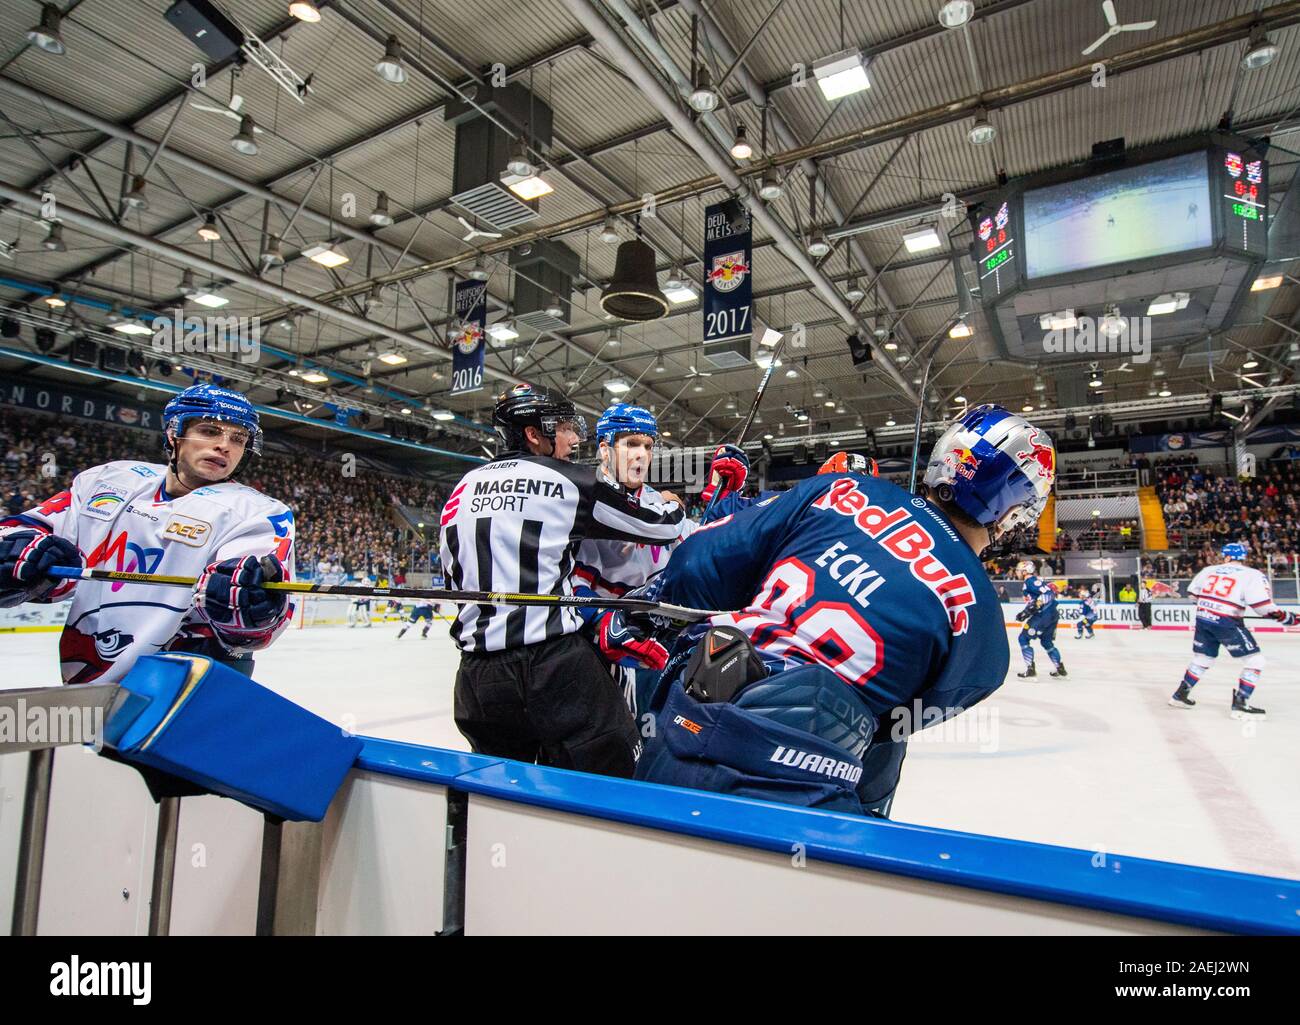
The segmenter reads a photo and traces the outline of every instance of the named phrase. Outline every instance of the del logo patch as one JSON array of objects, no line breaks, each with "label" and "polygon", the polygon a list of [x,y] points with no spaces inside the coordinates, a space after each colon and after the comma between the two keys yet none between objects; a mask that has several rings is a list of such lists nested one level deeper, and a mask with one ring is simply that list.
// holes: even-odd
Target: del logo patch
[{"label": "del logo patch", "polygon": [[201,547],[207,544],[212,528],[210,524],[201,520],[177,514],[173,514],[169,519],[164,529],[163,541],[172,540],[195,547]]},{"label": "del logo patch", "polygon": [[92,488],[84,510],[86,514],[97,518],[110,519],[124,506],[128,495],[128,490],[102,480],[96,482]]}]

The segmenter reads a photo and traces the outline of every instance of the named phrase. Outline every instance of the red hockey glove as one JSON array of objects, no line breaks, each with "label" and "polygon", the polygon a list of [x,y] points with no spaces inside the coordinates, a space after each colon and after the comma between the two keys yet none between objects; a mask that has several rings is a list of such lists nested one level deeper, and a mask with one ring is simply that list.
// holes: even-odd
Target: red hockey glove
[{"label": "red hockey glove", "polygon": [[1300,622],[1300,616],[1295,613],[1280,609],[1269,613],[1269,617],[1280,622],[1285,626],[1293,626]]},{"label": "red hockey glove", "polygon": [[750,465],[749,459],[742,448],[730,444],[721,444],[715,451],[709,470],[709,480],[701,494],[701,500],[707,504],[714,500],[714,492],[718,490],[717,499],[719,500],[734,492],[740,491],[746,483]]},{"label": "red hockey glove", "polygon": [[77,546],[68,540],[53,534],[33,529],[13,530],[0,538],[0,609],[31,601],[38,602],[47,599],[56,588],[72,582],[46,575],[47,570],[56,567],[82,568],[83,562]]},{"label": "red hockey glove", "polygon": [[598,622],[597,637],[602,654],[614,665],[625,658],[631,658],[646,668],[661,670],[666,666],[668,655],[666,648],[646,632],[627,618],[621,610],[612,610],[605,613]]}]

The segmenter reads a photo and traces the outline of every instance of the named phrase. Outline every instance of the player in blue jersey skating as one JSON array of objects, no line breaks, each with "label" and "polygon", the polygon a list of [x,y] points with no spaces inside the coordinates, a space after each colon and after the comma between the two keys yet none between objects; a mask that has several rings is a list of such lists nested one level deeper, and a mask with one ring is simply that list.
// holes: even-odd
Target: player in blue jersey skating
[{"label": "player in blue jersey skating", "polygon": [[1037,575],[1037,566],[1030,560],[1023,560],[1016,568],[1016,575],[1024,581],[1025,608],[1016,616],[1023,624],[1018,640],[1025,666],[1024,671],[1016,674],[1020,678],[1031,678],[1037,676],[1032,641],[1036,638],[1055,667],[1048,675],[1062,679],[1068,675],[1059,651],[1055,644],[1055,636],[1059,621],[1059,607],[1056,602],[1057,592],[1051,584]]},{"label": "player in blue jersey skating", "polygon": [[1048,435],[1003,408],[983,405],[971,410],[944,433],[932,452],[919,496],[886,480],[855,472],[821,474],[702,528],[678,548],[665,571],[642,591],[661,600],[697,608],[741,610],[690,627],[678,637],[651,706],[658,718],[636,773],[641,779],[809,806],[887,816],[910,732],[954,716],[999,688],[1010,663],[1000,605],[978,557],[994,537],[1037,520],[1055,477],[1055,453]]},{"label": "player in blue jersey skating", "polygon": [[432,602],[422,601],[413,605],[407,622],[403,624],[397,636],[399,640],[414,623],[421,619],[425,620],[421,635],[422,639],[427,639],[434,615],[434,608]]},{"label": "player in blue jersey skating", "polygon": [[1080,617],[1076,624],[1076,638],[1081,639],[1085,637],[1091,639],[1095,637],[1094,626],[1099,617],[1098,607],[1098,593],[1093,589],[1086,587],[1081,587],[1078,592],[1081,604]]}]

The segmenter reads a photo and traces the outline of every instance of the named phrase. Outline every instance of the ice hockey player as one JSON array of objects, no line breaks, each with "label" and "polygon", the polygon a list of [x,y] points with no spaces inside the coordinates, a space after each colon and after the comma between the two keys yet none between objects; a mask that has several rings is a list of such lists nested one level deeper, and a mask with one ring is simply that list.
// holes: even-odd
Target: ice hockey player
[{"label": "ice hockey player", "polygon": [[[709,481],[702,492],[701,497],[708,510],[701,522],[710,523],[781,493],[774,490],[763,492],[755,496],[747,496],[743,494],[750,467],[750,461],[742,448],[725,443],[715,450],[708,476]],[[817,470],[817,474],[838,473],[857,473],[878,476],[879,471],[876,460],[854,452],[840,451],[830,456]],[[717,501],[709,505],[715,488],[721,488],[722,492]]]},{"label": "ice hockey player", "polygon": [[[657,419],[648,409],[618,402],[608,407],[596,423],[599,460],[606,473],[638,500],[671,501],[681,504],[680,499],[670,492],[662,494],[646,482],[658,437]],[[676,543],[650,545],[603,539],[586,539],[579,547],[574,575],[574,594],[621,597],[663,570]],[[651,636],[633,635],[623,613],[592,608],[581,612],[603,655],[609,660],[634,717],[667,661],[667,649]],[[687,537],[697,524],[683,517],[680,536]]]},{"label": "ice hockey player", "polygon": [[[452,589],[571,595],[574,556],[582,540],[589,537],[635,543],[668,544],[679,538],[684,511],[680,505],[635,497],[600,469],[576,465],[568,461],[586,433],[586,423],[571,403],[520,385],[500,399],[492,416],[503,443],[499,457],[470,471],[451,492],[441,516],[441,562]],[[641,745],[629,710],[595,647],[579,633],[583,621],[575,609],[564,607],[500,607],[466,603],[452,624],[450,634],[462,653],[454,691],[455,720],[474,751],[520,760],[612,775],[631,776]],[[610,626],[610,644],[635,656],[645,635],[629,623]]]},{"label": "ice hockey player", "polygon": [[1016,576],[1024,582],[1025,605],[1016,618],[1023,623],[1018,639],[1025,666],[1025,670],[1016,674],[1020,678],[1031,678],[1037,675],[1031,642],[1036,637],[1054,666],[1049,676],[1063,678],[1068,675],[1059,651],[1055,645],[1055,636],[1059,621],[1059,607],[1056,601],[1057,593],[1052,584],[1038,576],[1036,564],[1031,560],[1023,560],[1016,567]]},{"label": "ice hockey player", "polygon": [[[209,384],[196,384],[173,396],[163,411],[165,465],[131,460],[111,462],[78,473],[71,487],[25,513],[0,520],[0,607],[72,599],[59,646],[65,683],[112,682],[122,678],[138,656],[163,650],[199,652],[251,675],[253,651],[266,647],[284,630],[292,611],[285,593],[263,589],[262,583],[292,579],[294,519],[286,505],[232,480],[247,452],[261,453],[262,433],[256,411],[241,393]],[[51,567],[84,567],[200,578],[195,594],[149,584],[61,579],[46,575]]]},{"label": "ice hockey player", "polygon": [[887,480],[856,473],[825,473],[699,530],[678,548],[664,573],[643,590],[652,597],[695,607],[742,610],[687,629],[678,638],[654,700],[657,728],[637,769],[637,778],[809,806],[887,816],[910,734],[968,709],[1002,685],[1010,662],[1000,604],[978,557],[992,538],[1038,518],[1055,476],[1055,453],[1048,435],[999,406],[974,407],[942,435],[929,458],[922,495],[913,495]]},{"label": "ice hockey player", "polygon": [[425,620],[421,635],[422,639],[426,639],[433,621],[434,611],[433,603],[429,601],[418,601],[413,605],[407,622],[403,624],[397,635],[397,639],[401,639],[411,625],[421,619]]},{"label": "ice hockey player", "polygon": [[1252,633],[1241,620],[1247,612],[1274,619],[1286,626],[1296,625],[1300,618],[1296,613],[1284,610],[1273,602],[1268,580],[1262,572],[1246,565],[1247,547],[1241,541],[1224,544],[1221,552],[1224,562],[1203,568],[1191,581],[1187,592],[1197,601],[1192,659],[1179,686],[1169,702],[1172,707],[1191,708],[1197,703],[1190,696],[1193,688],[1214,662],[1222,645],[1232,657],[1245,660],[1233,695],[1230,714],[1235,718],[1265,715],[1265,710],[1250,703],[1265,664],[1265,659]]},{"label": "ice hockey player", "polygon": [[1097,590],[1085,586],[1079,588],[1078,593],[1081,605],[1080,616],[1076,624],[1076,639],[1082,639],[1085,635],[1089,640],[1095,637],[1094,625],[1099,617],[1097,606],[1098,600]]},{"label": "ice hockey player", "polygon": [[[372,628],[371,607],[372,598],[357,596],[350,602],[346,617],[349,628],[354,628],[359,622],[366,628]],[[370,587],[376,586],[374,578],[366,574],[358,582],[359,586]]]}]

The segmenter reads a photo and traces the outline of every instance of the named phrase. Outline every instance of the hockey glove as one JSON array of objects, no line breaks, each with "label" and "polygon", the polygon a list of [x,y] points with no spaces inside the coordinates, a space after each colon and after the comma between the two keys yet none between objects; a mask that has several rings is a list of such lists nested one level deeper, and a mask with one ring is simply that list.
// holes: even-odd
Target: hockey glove
[{"label": "hockey glove", "polygon": [[284,567],[273,555],[258,557],[250,555],[240,558],[232,558],[208,566],[199,581],[195,599],[202,613],[217,633],[230,642],[241,644],[261,640],[264,635],[275,629],[288,614],[288,594],[281,591],[269,591],[261,587],[263,583],[284,581],[287,577]]},{"label": "hockey glove", "polygon": [[1026,622],[1033,614],[1036,610],[1035,604],[1026,604],[1016,615],[1016,620],[1020,622]]},{"label": "hockey glove", "polygon": [[707,504],[713,501],[716,491],[718,501],[734,492],[740,491],[746,483],[750,465],[749,459],[744,450],[735,445],[721,444],[715,451],[709,470],[709,480],[701,494],[701,500]]},{"label": "hockey glove", "polygon": [[602,615],[597,627],[597,638],[601,652],[611,663],[616,664],[624,658],[631,658],[643,667],[660,671],[666,666],[668,655],[666,648],[652,637],[649,632],[620,610],[611,610]]},{"label": "hockey glove", "polygon": [[1281,609],[1276,610],[1276,611],[1269,613],[1269,617],[1278,621],[1285,626],[1293,626],[1300,622],[1300,616],[1293,612],[1288,611]]},{"label": "hockey glove", "polygon": [[44,601],[60,585],[71,582],[45,575],[53,567],[82,568],[83,562],[77,546],[68,540],[53,534],[31,529],[11,531],[0,538],[0,608],[8,608],[22,603]]}]

